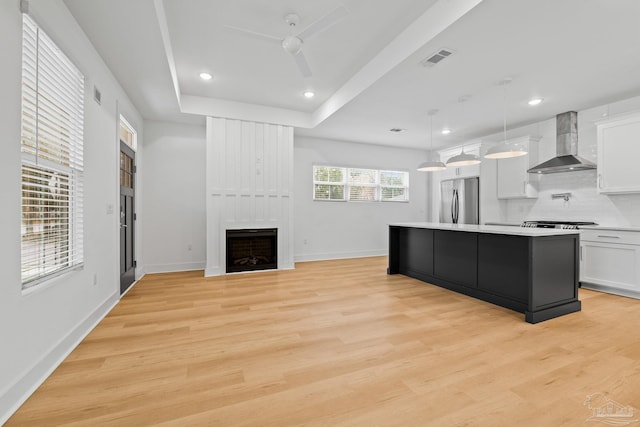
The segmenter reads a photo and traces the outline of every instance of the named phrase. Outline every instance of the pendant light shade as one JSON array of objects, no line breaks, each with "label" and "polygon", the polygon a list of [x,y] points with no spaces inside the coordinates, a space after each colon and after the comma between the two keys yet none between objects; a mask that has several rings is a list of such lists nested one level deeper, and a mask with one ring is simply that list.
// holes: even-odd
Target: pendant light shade
[{"label": "pendant light shade", "polygon": [[500,159],[516,157],[522,156],[528,154],[528,153],[525,149],[518,145],[504,142],[492,146],[487,152],[484,157],[491,159]]},{"label": "pendant light shade", "polygon": [[[481,163],[481,159],[477,155],[469,153],[465,153],[464,148],[464,144],[462,144],[461,153],[452,157],[447,160],[446,165],[454,167],[476,165]],[[464,104],[470,97],[468,94],[459,98],[458,101],[462,110]]]},{"label": "pendant light shade", "polygon": [[484,157],[490,159],[502,159],[523,156],[529,153],[523,147],[519,145],[507,142],[506,135],[506,85],[510,83],[513,79],[509,78],[504,78],[499,84],[503,86],[504,90],[503,101],[503,142],[495,145],[488,150]]},{"label": "pendant light shade", "polygon": [[475,165],[481,163],[480,158],[476,155],[464,152],[464,148],[463,146],[461,153],[448,159],[446,163],[447,166],[456,166],[454,167],[462,166],[466,166]]},{"label": "pendant light shade", "polygon": [[[420,164],[417,169],[418,171],[429,172],[441,171],[446,169],[445,164],[439,161],[427,161]],[[430,117],[430,156],[433,152],[433,117],[436,113],[437,115],[438,110],[430,110],[428,113]]]},{"label": "pendant light shade", "polygon": [[437,161],[428,161],[420,164],[417,169],[418,171],[429,172],[439,171],[446,170],[446,166],[444,163]]}]

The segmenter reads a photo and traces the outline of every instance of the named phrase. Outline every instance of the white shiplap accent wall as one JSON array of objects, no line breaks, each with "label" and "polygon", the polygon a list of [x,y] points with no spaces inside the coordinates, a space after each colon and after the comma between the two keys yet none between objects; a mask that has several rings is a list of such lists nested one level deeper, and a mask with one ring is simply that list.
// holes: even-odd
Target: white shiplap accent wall
[{"label": "white shiplap accent wall", "polygon": [[206,171],[207,261],[205,276],[226,275],[226,257],[225,234],[227,229],[278,228],[278,269],[290,269],[294,267],[293,254],[293,128],[286,126],[208,117],[207,122]]}]

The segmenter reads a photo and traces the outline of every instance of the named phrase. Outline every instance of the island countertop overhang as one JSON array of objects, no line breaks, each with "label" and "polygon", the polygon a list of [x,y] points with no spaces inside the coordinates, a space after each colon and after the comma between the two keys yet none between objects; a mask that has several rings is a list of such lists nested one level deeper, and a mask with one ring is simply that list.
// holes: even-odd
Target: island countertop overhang
[{"label": "island countertop overhang", "polygon": [[534,228],[506,226],[481,225],[463,224],[435,223],[427,222],[408,222],[404,223],[393,223],[387,224],[391,227],[422,228],[426,229],[483,233],[510,235],[516,236],[531,237],[555,236],[566,235],[579,234],[579,230],[554,229],[550,228]]}]

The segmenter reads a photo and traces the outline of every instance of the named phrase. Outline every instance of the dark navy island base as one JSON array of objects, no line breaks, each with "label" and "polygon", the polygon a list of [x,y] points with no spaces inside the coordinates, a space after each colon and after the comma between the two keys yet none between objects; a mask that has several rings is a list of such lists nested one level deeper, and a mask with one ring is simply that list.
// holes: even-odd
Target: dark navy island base
[{"label": "dark navy island base", "polygon": [[424,223],[390,224],[389,231],[389,261],[388,274],[402,274],[525,314],[526,322],[536,323],[581,310],[581,303],[578,298],[579,252],[579,234],[576,230],[530,229],[511,227]]}]

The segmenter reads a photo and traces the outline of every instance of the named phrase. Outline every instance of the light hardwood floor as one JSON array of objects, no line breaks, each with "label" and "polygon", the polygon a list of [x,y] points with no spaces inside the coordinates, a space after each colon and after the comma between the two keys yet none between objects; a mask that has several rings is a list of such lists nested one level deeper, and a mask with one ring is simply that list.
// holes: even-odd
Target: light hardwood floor
[{"label": "light hardwood floor", "polygon": [[589,394],[602,393],[621,404],[640,408],[640,301],[581,289],[583,311],[534,325],[525,323],[523,315],[399,275],[386,276],[386,257],[299,263],[294,271],[269,272],[204,279],[201,272],[146,275],[122,300],[8,422],[6,426],[141,426],[145,425],[288,426],[558,426],[607,425],[586,421],[593,412],[583,404]]}]

